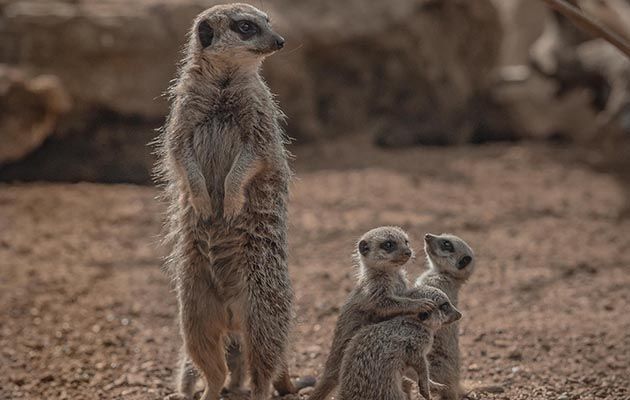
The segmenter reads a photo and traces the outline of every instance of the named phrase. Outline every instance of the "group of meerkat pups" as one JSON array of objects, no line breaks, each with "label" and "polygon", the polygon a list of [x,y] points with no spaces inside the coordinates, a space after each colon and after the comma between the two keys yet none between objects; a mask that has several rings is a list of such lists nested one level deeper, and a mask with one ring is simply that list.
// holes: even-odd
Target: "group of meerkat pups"
[{"label": "group of meerkat pups", "polygon": [[[164,266],[174,284],[178,300],[180,330],[183,342],[176,392],[169,399],[193,399],[198,378],[205,382],[201,400],[218,400],[224,391],[241,392],[248,371],[251,400],[268,399],[272,385],[280,395],[298,392],[301,388],[315,385],[315,378],[306,376],[292,382],[286,358],[293,313],[294,295],[287,266],[287,216],[288,188],[292,173],[288,164],[287,139],[280,125],[284,116],[259,73],[263,59],[283,47],[284,39],[271,28],[268,15],[248,4],[217,5],[199,14],[194,21],[176,80],[169,90],[171,111],[156,143],[159,159],[155,173],[163,188],[163,198],[168,204],[164,243],[172,248]],[[358,284],[342,309],[335,330],[332,347],[322,377],[309,398],[322,400],[339,385],[339,397],[346,400],[403,399],[411,394],[412,380],[417,381],[420,393],[429,400],[431,388],[438,389],[446,399],[456,399],[459,392],[459,369],[457,292],[474,267],[473,252],[459,237],[425,235],[425,246],[430,268],[410,287],[403,267],[413,255],[406,232],[396,227],[382,227],[367,232],[358,242],[357,257],[360,270]]]},{"label": "group of meerkat pups", "polygon": [[333,340],[323,374],[308,400],[324,400],[338,386],[339,400],[381,399],[402,400],[411,399],[413,382],[417,382],[419,393],[427,400],[431,399],[430,389],[438,390],[442,399],[458,399],[461,395],[459,380],[459,351],[457,322],[462,314],[456,309],[459,289],[472,273],[475,264],[473,250],[461,239],[452,235],[425,235],[425,249],[429,268],[410,286],[406,274],[405,265],[413,254],[407,234],[401,228],[385,226],[370,230],[359,239],[356,252],[359,268],[358,282],[340,312],[333,336]]}]

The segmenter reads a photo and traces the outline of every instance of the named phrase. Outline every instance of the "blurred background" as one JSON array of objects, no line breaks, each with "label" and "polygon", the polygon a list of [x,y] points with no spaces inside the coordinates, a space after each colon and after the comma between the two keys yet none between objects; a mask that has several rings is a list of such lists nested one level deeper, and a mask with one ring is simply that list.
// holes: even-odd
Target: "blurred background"
[{"label": "blurred background", "polygon": [[[423,270],[422,234],[449,231],[464,237],[478,253],[478,269],[461,297],[463,367],[471,398],[628,399],[630,369],[630,268],[630,60],[608,43],[587,34],[537,0],[318,0],[314,1],[262,0],[250,2],[270,14],[275,29],[287,39],[287,46],[264,63],[264,76],[285,112],[297,176],[291,191],[291,268],[297,296],[296,329],[292,365],[294,374],[320,373],[339,306],[355,282],[350,256],[356,237],[376,225],[397,224],[410,231],[419,257],[409,269],[413,277]],[[0,0],[0,311],[9,317],[0,326],[0,398],[160,398],[171,392],[178,345],[175,297],[159,268],[165,251],[158,243],[162,210],[150,176],[154,161],[150,145],[169,110],[164,94],[174,76],[185,38],[195,14],[218,2],[201,0]],[[626,0],[575,0],[582,10],[630,42],[630,2]]]},{"label": "blurred background", "polygon": [[[541,1],[495,0],[463,1],[397,0],[375,5],[361,0],[301,2],[275,0],[255,3],[272,14],[275,27],[288,38],[287,48],[267,61],[264,74],[288,116],[287,130],[297,146],[357,134],[380,147],[405,147],[413,145],[447,145],[524,140],[581,143],[604,151],[628,146],[630,128],[629,61],[612,46],[584,34],[563,17],[551,13]],[[169,107],[163,95],[175,73],[191,18],[213,1],[185,0],[92,1],[88,0],[0,1],[1,125],[0,181],[77,181],[150,183],[151,149],[146,146],[162,123]],[[582,0],[583,8],[623,36],[630,37],[630,7],[625,0]]]}]

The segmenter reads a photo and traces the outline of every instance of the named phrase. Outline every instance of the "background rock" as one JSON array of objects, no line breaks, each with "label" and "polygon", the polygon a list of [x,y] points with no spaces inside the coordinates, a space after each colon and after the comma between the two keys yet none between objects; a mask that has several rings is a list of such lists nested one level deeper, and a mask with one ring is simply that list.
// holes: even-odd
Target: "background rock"
[{"label": "background rock", "polygon": [[501,48],[501,54],[500,61],[502,65],[512,65],[527,64],[529,51],[531,46],[543,31],[544,23],[549,11],[542,1],[520,0],[491,0],[499,12],[501,22],[505,32]]},{"label": "background rock", "polygon": [[27,77],[23,72],[0,64],[0,144],[0,165],[17,160],[39,147],[48,136],[52,134],[58,118],[70,109],[70,100],[66,92],[57,78],[49,75],[43,75],[32,78]]},{"label": "background rock", "polygon": [[[511,121],[512,129],[518,136],[530,138],[563,138],[600,147],[621,147],[630,140],[630,60],[611,45],[602,39],[594,38],[577,27],[563,15],[546,9],[542,3],[523,0],[494,0],[507,33],[502,48],[500,76],[506,78],[515,65],[523,65],[518,70],[527,72],[522,74],[523,79],[493,87],[491,95],[502,108]],[[630,4],[623,0],[577,0],[578,4],[585,12],[622,36],[626,36],[630,40]],[[502,122],[507,118],[499,116]]]},{"label": "background rock", "polygon": [[[382,144],[447,143],[467,141],[473,128],[469,119],[475,98],[487,90],[489,75],[497,60],[501,37],[498,15],[490,0],[463,1],[457,0],[401,0],[374,2],[368,0],[300,2],[285,0],[268,0],[262,6],[271,16],[276,29],[289,39],[286,49],[270,58],[265,65],[265,75],[288,117],[288,133],[300,142],[354,132],[377,136]],[[107,115],[124,119],[135,118],[143,123],[130,129],[129,135],[160,125],[169,108],[162,94],[175,74],[185,36],[194,15],[218,1],[184,0],[143,0],[131,2],[116,0],[46,0],[0,1],[0,60],[37,74],[56,74],[75,102],[74,111],[58,127],[59,135],[72,142],[72,135],[93,135],[94,121],[102,122],[107,130],[108,120],[100,117]],[[137,159],[143,159],[148,149],[139,147]]]}]

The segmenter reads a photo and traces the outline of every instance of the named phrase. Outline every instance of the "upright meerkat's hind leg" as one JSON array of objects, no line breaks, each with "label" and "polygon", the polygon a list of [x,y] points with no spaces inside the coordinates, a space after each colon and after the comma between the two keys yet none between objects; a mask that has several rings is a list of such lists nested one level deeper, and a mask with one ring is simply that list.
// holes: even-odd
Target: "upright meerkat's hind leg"
[{"label": "upright meerkat's hind leg", "polygon": [[211,277],[200,271],[205,271],[206,265],[209,261],[198,252],[195,246],[186,254],[186,264],[188,268],[197,270],[200,274],[192,274],[192,278],[178,282],[179,289],[185,286],[186,290],[179,290],[180,325],[186,351],[190,359],[205,379],[205,389],[201,400],[218,400],[227,375],[227,369],[225,355],[226,312],[222,303],[218,297]]},{"label": "upright meerkat's hind leg", "polygon": [[188,398],[193,398],[195,386],[197,381],[199,377],[199,373],[189,357],[184,346],[182,345],[180,366],[177,384],[178,392]]},{"label": "upright meerkat's hind leg", "polygon": [[[230,378],[228,386],[224,391],[228,393],[244,394],[250,392],[243,387],[245,378],[245,368],[243,356],[238,337],[231,337],[227,349],[227,362],[230,373]],[[316,382],[315,377],[309,375],[298,378],[295,382],[291,380],[288,367],[280,368],[278,377],[274,380],[273,385],[279,396],[298,393],[303,388],[314,386]]]},{"label": "upright meerkat's hind leg", "polygon": [[314,386],[317,381],[315,377],[308,375],[298,378],[295,382],[291,380],[289,371],[288,366],[285,365],[279,372],[279,374],[275,380],[274,379],[273,385],[277,392],[279,396],[298,393],[301,389]]},{"label": "upright meerkat's hind leg", "polygon": [[185,344],[188,354],[205,379],[205,388],[201,400],[218,400],[227,375],[227,368],[225,359],[224,340],[222,331],[216,327],[212,328],[213,323],[210,319],[209,314],[204,316],[198,315],[194,317],[184,315],[182,316],[185,321],[183,325]]},{"label": "upright meerkat's hind leg", "polygon": [[282,332],[283,321],[279,323],[269,322],[277,319],[276,317],[266,318],[265,322],[252,322],[245,337],[247,344],[247,352],[249,363],[251,386],[251,400],[267,400],[270,394],[271,384],[277,368],[283,364],[284,353],[288,335]]},{"label": "upright meerkat's hind leg", "polygon": [[[248,278],[253,284],[248,284],[248,295],[250,300],[247,305],[245,322],[246,328],[243,332],[249,364],[251,385],[251,400],[267,400],[269,396],[273,378],[286,365],[285,360],[292,315],[292,302],[293,294],[288,276],[279,265],[270,265],[263,269],[258,258],[255,268],[250,269]],[[270,255],[266,257],[272,264],[276,258]]]},{"label": "upright meerkat's hind leg", "polygon": [[227,388],[227,392],[232,393],[243,394],[248,391],[243,387],[246,373],[242,351],[241,346],[241,339],[239,335],[235,334],[231,334],[228,340],[227,351],[227,362],[230,373],[230,379]]}]

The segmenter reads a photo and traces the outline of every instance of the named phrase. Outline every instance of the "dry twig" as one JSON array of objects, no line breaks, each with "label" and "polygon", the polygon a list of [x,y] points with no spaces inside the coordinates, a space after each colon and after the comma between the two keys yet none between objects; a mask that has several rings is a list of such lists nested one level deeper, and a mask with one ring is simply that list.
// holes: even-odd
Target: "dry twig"
[{"label": "dry twig", "polygon": [[585,13],[579,8],[565,0],[542,0],[550,7],[568,18],[579,27],[594,35],[595,36],[600,37],[609,42],[630,58],[630,44],[627,39],[618,34]]}]

